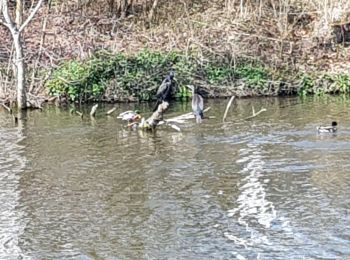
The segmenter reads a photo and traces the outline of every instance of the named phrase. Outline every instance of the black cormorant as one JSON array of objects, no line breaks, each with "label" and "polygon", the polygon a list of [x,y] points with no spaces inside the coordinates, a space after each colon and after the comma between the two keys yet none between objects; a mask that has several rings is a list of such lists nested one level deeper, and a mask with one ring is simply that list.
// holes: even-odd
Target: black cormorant
[{"label": "black cormorant", "polygon": [[187,86],[192,90],[192,109],[196,119],[196,123],[201,123],[203,118],[204,118],[203,109],[204,109],[204,105],[202,96],[199,94],[198,93],[198,88],[190,85],[191,86]]},{"label": "black cormorant", "polygon": [[173,71],[171,71],[166,77],[163,81],[161,85],[159,87],[156,94],[157,100],[155,107],[152,111],[156,111],[158,108],[159,104],[160,104],[164,101],[169,101],[172,91],[174,83],[174,75],[175,75]]}]

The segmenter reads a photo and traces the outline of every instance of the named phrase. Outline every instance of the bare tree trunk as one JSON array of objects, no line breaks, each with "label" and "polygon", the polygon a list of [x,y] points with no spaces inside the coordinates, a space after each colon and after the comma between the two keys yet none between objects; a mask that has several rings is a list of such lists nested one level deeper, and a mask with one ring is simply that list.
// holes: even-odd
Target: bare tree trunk
[{"label": "bare tree trunk", "polygon": [[22,23],[23,11],[23,1],[21,0],[16,0],[16,16],[15,21],[18,27],[19,29],[19,27]]},{"label": "bare tree trunk", "polygon": [[36,13],[39,9],[43,1],[44,0],[39,0],[37,4],[26,20],[22,23],[23,4],[23,0],[17,0],[16,13],[15,22],[16,20],[17,24],[14,23],[9,13],[7,0],[0,0],[0,10],[2,11],[3,21],[0,16],[0,22],[8,28],[12,36],[16,54],[16,59],[15,61],[17,77],[17,105],[19,109],[25,109],[27,106],[27,102],[25,80],[25,68],[23,50],[22,42],[21,33],[28,24],[33,18]]},{"label": "bare tree trunk", "polygon": [[21,41],[20,33],[18,32],[14,32],[16,33],[11,36],[13,36],[14,46],[15,46],[16,58],[15,62],[17,74],[17,104],[19,109],[23,109],[27,107],[26,91],[25,80],[25,67],[23,53],[23,47]]}]

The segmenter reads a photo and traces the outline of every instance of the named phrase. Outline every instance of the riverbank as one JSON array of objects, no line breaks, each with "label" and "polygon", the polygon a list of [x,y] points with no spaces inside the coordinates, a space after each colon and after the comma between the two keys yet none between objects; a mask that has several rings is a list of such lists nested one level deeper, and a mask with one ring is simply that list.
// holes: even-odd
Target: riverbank
[{"label": "riverbank", "polygon": [[[349,47],[350,35],[350,28],[347,9],[349,2],[341,0],[333,1],[324,5],[316,1],[312,3],[303,3],[299,1],[281,2],[260,1],[256,3],[233,1],[189,1],[185,0],[175,4],[168,1],[157,1],[157,5],[152,6],[153,1],[126,1],[128,4],[122,8],[111,1],[112,5],[97,3],[65,3],[55,2],[50,6],[44,5],[24,33],[26,65],[29,71],[27,78],[29,92],[35,95],[59,95],[66,93],[71,101],[82,101],[101,100],[111,102],[147,101],[151,99],[157,86],[172,67],[176,70],[179,88],[175,96],[181,98],[189,96],[184,86],[188,84],[198,85],[202,88],[204,97],[246,96],[339,93],[349,93],[350,57]],[[4,40],[0,50],[0,98],[12,98],[14,78],[10,64],[13,54],[10,38],[5,28],[0,26],[0,36]]]},{"label": "riverbank", "polygon": [[224,59],[202,58],[194,56],[190,56],[177,52],[170,52],[166,53],[144,50],[132,55],[114,54],[103,51],[97,53],[89,59],[82,61],[73,60],[65,62],[55,70],[46,85],[50,95],[67,97],[70,101],[79,103],[91,101],[121,102],[150,101],[154,99],[155,92],[167,73],[171,70],[176,72],[177,89],[173,94],[174,98],[185,99],[191,96],[186,85],[194,85],[198,86],[203,97],[208,98],[228,97],[234,95],[238,97],[261,96],[274,96],[320,94],[350,94],[350,76],[342,73],[304,73],[299,71],[283,70],[277,70],[257,62],[253,63],[243,60],[237,61],[237,64],[232,64]]}]

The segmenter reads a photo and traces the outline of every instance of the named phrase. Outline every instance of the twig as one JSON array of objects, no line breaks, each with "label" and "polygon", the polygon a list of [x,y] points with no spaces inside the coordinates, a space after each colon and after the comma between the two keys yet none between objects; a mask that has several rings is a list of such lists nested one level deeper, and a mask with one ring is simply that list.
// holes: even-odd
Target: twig
[{"label": "twig", "polygon": [[255,110],[253,106],[252,109],[252,114],[253,112],[252,116],[250,116],[244,119],[247,120],[253,118],[257,116],[261,113],[267,111],[265,110],[267,109],[263,108],[259,111],[255,113]]},{"label": "twig", "polygon": [[235,96],[232,96],[227,105],[225,110],[223,118],[223,121],[224,123],[227,116],[228,111],[231,106],[233,101],[235,98]]},{"label": "twig", "polygon": [[39,0],[39,1],[34,9],[25,21],[18,30],[20,32],[26,27],[28,23],[32,20],[36,13],[39,9],[43,1],[44,0]]},{"label": "twig", "polygon": [[91,117],[95,117],[97,108],[98,108],[98,104],[95,104],[92,108],[90,114]]}]

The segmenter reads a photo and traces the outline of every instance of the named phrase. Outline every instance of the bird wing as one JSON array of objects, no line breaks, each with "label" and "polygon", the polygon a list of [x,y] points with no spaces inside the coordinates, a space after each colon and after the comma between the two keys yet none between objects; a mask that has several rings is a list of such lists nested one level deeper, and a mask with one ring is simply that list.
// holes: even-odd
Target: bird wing
[{"label": "bird wing", "polygon": [[330,130],[334,128],[331,126],[319,126],[318,129],[325,130]]},{"label": "bird wing", "polygon": [[199,101],[198,102],[198,106],[201,111],[203,111],[204,107],[204,104],[203,99],[201,95],[197,94],[198,96]]},{"label": "bird wing", "polygon": [[156,94],[157,97],[160,97],[167,87],[169,85],[167,79],[163,80],[163,81],[159,87]]},{"label": "bird wing", "polygon": [[204,106],[203,102],[203,98],[199,95],[198,94],[194,94],[192,98],[192,108],[193,112],[199,112],[203,111]]}]

